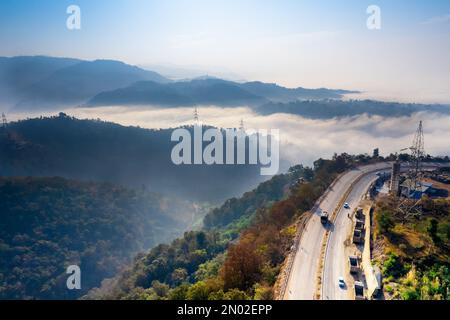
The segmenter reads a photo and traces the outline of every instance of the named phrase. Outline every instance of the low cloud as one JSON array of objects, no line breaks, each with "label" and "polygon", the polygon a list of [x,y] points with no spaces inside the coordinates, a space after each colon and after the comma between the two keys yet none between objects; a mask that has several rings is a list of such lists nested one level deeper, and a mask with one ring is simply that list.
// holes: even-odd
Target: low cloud
[{"label": "low cloud", "polygon": [[[417,113],[407,117],[388,118],[379,116],[371,116],[365,115],[338,119],[320,120],[307,119],[296,115],[278,114],[267,116],[261,116],[246,107],[232,108],[223,108],[211,106],[198,107],[200,120],[204,124],[225,128],[238,127],[242,118],[246,129],[280,129],[281,148],[281,157],[293,164],[303,163],[310,166],[313,161],[321,157],[329,158],[335,153],[345,152],[354,154],[365,153],[372,153],[374,148],[380,148],[382,154],[387,155],[411,146],[414,134],[420,120],[424,122],[426,152],[433,155],[450,155],[450,147],[448,141],[450,134],[450,116],[431,113]],[[160,109],[156,108],[102,107],[100,108],[79,108],[64,110],[67,114],[80,118],[100,119],[126,125],[139,126],[143,128],[168,128],[194,124],[194,113],[193,108],[180,108]],[[32,116],[28,115],[14,114],[13,118],[23,118]]]}]

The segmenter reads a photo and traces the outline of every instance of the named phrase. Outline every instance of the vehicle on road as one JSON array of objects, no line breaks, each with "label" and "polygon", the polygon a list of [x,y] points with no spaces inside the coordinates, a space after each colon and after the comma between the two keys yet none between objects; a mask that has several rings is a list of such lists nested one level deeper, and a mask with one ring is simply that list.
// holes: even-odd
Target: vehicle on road
[{"label": "vehicle on road", "polygon": [[357,219],[355,223],[355,229],[362,231],[360,232],[364,231],[365,227],[365,225],[364,221]]},{"label": "vehicle on road", "polygon": [[329,219],[329,215],[327,211],[322,211],[320,219],[322,224],[325,225],[328,223]]},{"label": "vehicle on road", "polygon": [[350,255],[349,260],[350,273],[355,274],[353,273],[358,273],[360,269],[359,264],[359,260],[357,256],[351,256]]},{"label": "vehicle on road", "polygon": [[356,218],[362,220],[364,219],[364,215],[363,210],[362,208],[358,208],[356,211]]},{"label": "vehicle on road", "polygon": [[353,238],[353,242],[356,244],[361,244],[363,242],[363,238],[362,231],[358,229],[354,229]]},{"label": "vehicle on road", "polygon": [[364,284],[361,282],[357,281],[356,283],[355,281],[354,291],[355,289],[355,300],[365,300],[364,291]]},{"label": "vehicle on road", "polygon": [[350,205],[347,203],[345,203],[344,206],[345,209],[350,209]]},{"label": "vehicle on road", "polygon": [[343,277],[339,277],[338,282],[339,287],[341,288],[345,288],[345,281]]}]

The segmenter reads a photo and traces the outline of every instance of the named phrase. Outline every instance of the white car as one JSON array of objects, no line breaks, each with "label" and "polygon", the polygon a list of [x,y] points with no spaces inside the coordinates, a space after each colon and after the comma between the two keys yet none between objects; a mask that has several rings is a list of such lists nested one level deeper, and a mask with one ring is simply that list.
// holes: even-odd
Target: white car
[{"label": "white car", "polygon": [[345,288],[345,281],[343,277],[339,277],[338,282],[339,287],[341,288]]},{"label": "white car", "polygon": [[347,203],[345,203],[344,206],[345,209],[350,209],[350,205]]}]

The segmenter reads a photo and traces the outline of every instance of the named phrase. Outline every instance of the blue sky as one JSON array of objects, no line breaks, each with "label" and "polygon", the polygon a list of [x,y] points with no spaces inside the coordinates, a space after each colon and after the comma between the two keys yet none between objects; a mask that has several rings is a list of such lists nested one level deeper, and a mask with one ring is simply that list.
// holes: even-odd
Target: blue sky
[{"label": "blue sky", "polygon": [[[213,74],[233,74],[236,78],[274,82],[289,86],[322,87],[322,86],[364,90],[383,99],[398,99],[413,101],[450,102],[450,10],[450,0],[421,1],[415,0],[342,0],[119,0],[115,1],[107,0],[1,0],[0,8],[0,55],[6,56],[38,54],[96,59],[101,58],[116,59],[143,66],[152,65],[170,65],[196,69]],[[370,31],[366,28],[366,7],[372,3],[381,7],[382,30]],[[82,30],[69,32],[66,27],[66,8],[72,4],[80,5]]]}]

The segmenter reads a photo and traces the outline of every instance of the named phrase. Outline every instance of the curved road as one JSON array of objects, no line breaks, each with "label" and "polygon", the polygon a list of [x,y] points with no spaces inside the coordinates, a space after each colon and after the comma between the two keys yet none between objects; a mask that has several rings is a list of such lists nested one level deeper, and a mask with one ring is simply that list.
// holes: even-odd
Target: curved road
[{"label": "curved road", "polygon": [[[353,224],[347,215],[353,212],[358,206],[363,197],[367,192],[371,184],[376,181],[378,177],[376,173],[372,173],[365,176],[355,184],[345,202],[349,203],[351,209],[346,209],[341,207],[332,226],[332,231],[329,236],[324,262],[322,292],[321,299],[330,300],[345,300],[352,299],[352,288],[349,275],[348,258],[349,254],[346,251],[345,241],[351,236]],[[338,286],[338,280],[340,276],[346,279],[346,287],[342,289]]]},{"label": "curved road", "polygon": [[[373,180],[374,171],[379,172],[391,168],[391,163],[381,163],[357,168],[347,172],[336,180],[323,196],[316,207],[302,234],[289,277],[284,299],[291,300],[310,300],[314,299],[317,287],[317,279],[320,256],[325,233],[325,229],[320,222],[320,215],[322,211],[328,211],[330,216],[338,206],[346,192],[351,188],[353,183],[360,177],[370,174],[371,178],[365,177],[352,188],[357,191],[351,193],[349,197],[357,199],[361,191],[363,195]],[[331,233],[335,237],[344,238],[345,242],[346,232],[334,232],[337,231],[346,231],[349,225],[351,229],[351,224],[346,224],[340,220],[341,214],[339,214],[336,221],[338,224]],[[342,257],[335,261],[332,258],[328,260],[330,265],[325,264],[325,270],[333,269],[335,264],[339,259],[344,261],[343,268],[345,268],[346,261],[345,256],[341,253]],[[325,281],[329,281],[329,284],[334,281],[334,274],[329,276],[330,272],[326,270]],[[326,251],[329,255],[339,254],[340,247],[335,250]],[[347,298],[346,291],[341,294]],[[334,297],[329,299],[340,299],[340,297]],[[338,270],[335,274],[337,275],[342,270]]]}]

